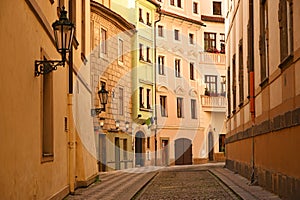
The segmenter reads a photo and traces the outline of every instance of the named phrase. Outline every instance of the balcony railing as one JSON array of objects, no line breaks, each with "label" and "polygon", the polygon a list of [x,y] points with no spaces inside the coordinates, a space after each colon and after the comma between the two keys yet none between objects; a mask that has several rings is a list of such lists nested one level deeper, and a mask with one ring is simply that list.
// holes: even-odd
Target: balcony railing
[{"label": "balcony railing", "polygon": [[201,52],[200,53],[200,63],[215,64],[225,64],[225,54],[217,53]]},{"label": "balcony railing", "polygon": [[201,102],[202,108],[204,111],[215,112],[226,112],[227,102],[227,100],[225,96],[213,96],[201,95]]}]

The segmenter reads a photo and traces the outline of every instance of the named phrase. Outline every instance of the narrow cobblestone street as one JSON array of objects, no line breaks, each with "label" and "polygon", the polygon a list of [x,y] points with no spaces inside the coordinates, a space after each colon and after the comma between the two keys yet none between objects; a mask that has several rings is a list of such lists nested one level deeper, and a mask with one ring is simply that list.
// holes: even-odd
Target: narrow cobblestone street
[{"label": "narrow cobblestone street", "polygon": [[202,199],[222,199],[226,200],[233,199],[241,199],[236,195],[227,187],[223,184],[211,173],[207,170],[198,170],[182,169],[184,170],[167,171],[163,171],[158,174],[151,183],[147,186],[145,190],[138,199]]},{"label": "narrow cobblestone street", "polygon": [[265,190],[258,186],[250,186],[248,180],[224,168],[223,169],[224,163],[208,163],[210,164],[163,167],[145,167],[101,173],[99,181],[86,188],[78,188],[73,195],[69,195],[65,200],[74,200],[119,199],[121,200],[138,199],[221,199],[229,200],[232,199],[267,199],[278,200],[279,197]]}]

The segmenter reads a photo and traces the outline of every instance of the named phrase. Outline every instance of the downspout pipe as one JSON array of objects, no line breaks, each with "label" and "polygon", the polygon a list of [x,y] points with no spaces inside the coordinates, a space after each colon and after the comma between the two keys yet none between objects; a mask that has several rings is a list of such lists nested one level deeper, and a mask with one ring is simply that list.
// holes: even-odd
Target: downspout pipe
[{"label": "downspout pipe", "polygon": [[249,34],[248,38],[249,42],[248,45],[249,45],[248,49],[250,54],[249,55],[249,88],[250,104],[250,108],[252,127],[251,131],[252,133],[252,153],[251,157],[252,164],[251,162],[252,167],[252,171],[250,180],[252,185],[256,184],[255,167],[255,142],[254,137],[255,117],[255,94],[254,69],[254,46],[253,39],[254,35],[253,16],[253,0],[249,0]]},{"label": "downspout pipe", "polygon": [[154,22],[154,67],[155,65],[154,70],[154,104],[155,106],[154,113],[155,133],[154,137],[155,141],[155,166],[157,166],[157,52],[156,47],[157,49],[156,34],[157,34],[156,31],[157,24],[160,20],[161,22],[161,8],[160,5],[157,9],[157,11],[159,14],[159,19]]}]

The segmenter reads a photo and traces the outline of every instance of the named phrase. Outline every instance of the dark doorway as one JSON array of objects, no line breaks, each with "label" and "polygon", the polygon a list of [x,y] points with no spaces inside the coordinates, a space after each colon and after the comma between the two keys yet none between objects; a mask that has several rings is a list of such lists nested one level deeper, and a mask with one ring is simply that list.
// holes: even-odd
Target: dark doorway
[{"label": "dark doorway", "polygon": [[175,165],[187,165],[192,164],[192,144],[190,139],[185,138],[182,138],[175,140]]},{"label": "dark doorway", "polygon": [[145,148],[144,144],[145,140],[145,136],[143,132],[137,132],[135,138],[135,164],[139,166],[144,166],[144,156]]},{"label": "dark doorway", "polygon": [[164,166],[168,166],[169,164],[169,157],[168,144],[168,140],[162,140],[162,165]]},{"label": "dark doorway", "polygon": [[98,165],[99,171],[103,172],[106,171],[106,135],[104,134],[99,134],[99,158]]},{"label": "dark doorway", "polygon": [[214,154],[214,143],[213,134],[214,133],[210,132],[208,134],[208,146],[209,156],[208,154],[209,161],[213,161],[214,159],[213,160]]},{"label": "dark doorway", "polygon": [[120,139],[117,137],[115,137],[115,169],[118,170],[120,169]]}]

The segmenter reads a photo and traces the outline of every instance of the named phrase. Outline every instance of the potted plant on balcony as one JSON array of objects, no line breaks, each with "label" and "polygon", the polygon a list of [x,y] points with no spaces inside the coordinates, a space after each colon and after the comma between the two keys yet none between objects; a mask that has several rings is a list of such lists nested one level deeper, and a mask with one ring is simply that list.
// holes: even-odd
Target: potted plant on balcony
[{"label": "potted plant on balcony", "polygon": [[209,92],[208,88],[205,88],[205,90],[204,95],[209,96],[210,96],[210,92]]}]

